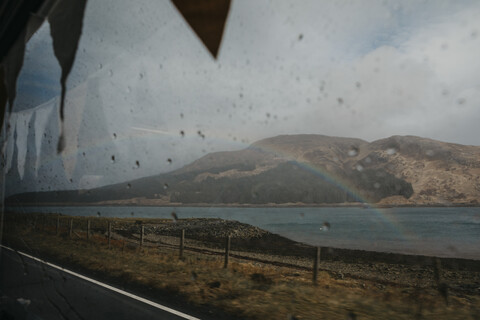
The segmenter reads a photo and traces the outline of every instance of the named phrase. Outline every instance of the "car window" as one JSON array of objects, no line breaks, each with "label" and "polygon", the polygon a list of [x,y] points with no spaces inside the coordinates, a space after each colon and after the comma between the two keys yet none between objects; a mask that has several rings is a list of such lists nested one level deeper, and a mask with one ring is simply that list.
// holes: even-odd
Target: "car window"
[{"label": "car window", "polygon": [[[201,318],[303,319],[324,318],[416,318],[473,319],[479,316],[480,288],[480,211],[479,68],[479,4],[475,1],[335,1],[139,1],[87,1],[84,15],[58,28],[52,14],[27,41],[12,111],[7,111],[3,127],[4,245],[60,264],[158,302],[177,295],[185,313]],[[42,318],[42,312],[33,298],[10,290],[6,295],[31,301],[25,308]],[[75,34],[66,25],[76,25],[81,32],[76,50]],[[68,73],[68,58],[74,63]]]}]

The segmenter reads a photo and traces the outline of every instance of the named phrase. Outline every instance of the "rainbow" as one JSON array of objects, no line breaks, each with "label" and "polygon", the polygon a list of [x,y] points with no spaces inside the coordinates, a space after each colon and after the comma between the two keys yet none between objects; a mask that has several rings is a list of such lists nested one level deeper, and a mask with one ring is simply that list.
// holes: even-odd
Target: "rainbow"
[{"label": "rainbow", "polygon": [[294,162],[303,169],[315,175],[334,186],[342,190],[352,197],[358,202],[367,206],[379,219],[383,223],[385,227],[390,227],[401,239],[406,241],[416,237],[410,231],[406,230],[404,226],[400,224],[396,217],[392,215],[389,209],[382,208],[378,208],[367,199],[361,195],[361,192],[355,186],[321,167],[315,165],[310,163],[299,161],[296,158],[293,154],[287,152],[281,148],[270,145],[271,146],[257,146],[259,145],[249,147],[259,150],[259,151],[277,155]]}]

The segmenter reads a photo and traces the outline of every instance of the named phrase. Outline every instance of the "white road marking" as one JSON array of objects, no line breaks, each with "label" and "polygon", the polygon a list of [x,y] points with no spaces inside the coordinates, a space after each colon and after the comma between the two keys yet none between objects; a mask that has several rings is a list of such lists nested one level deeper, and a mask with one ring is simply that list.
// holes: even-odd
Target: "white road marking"
[{"label": "white road marking", "polygon": [[64,268],[40,259],[38,258],[2,245],[0,247],[4,248],[22,255],[31,259],[47,265],[87,281],[121,294],[154,307],[186,319],[191,320],[200,320],[200,319],[186,314],[154,302],[125,291],[106,284],[98,281]]}]

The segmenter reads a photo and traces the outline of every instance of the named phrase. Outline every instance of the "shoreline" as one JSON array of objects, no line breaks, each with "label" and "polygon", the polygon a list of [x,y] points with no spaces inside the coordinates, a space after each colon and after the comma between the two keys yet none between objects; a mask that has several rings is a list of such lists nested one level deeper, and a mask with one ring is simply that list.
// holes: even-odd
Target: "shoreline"
[{"label": "shoreline", "polygon": [[[12,209],[9,213],[27,214],[44,214],[53,217],[60,214],[61,217],[78,217],[95,220],[112,219],[136,221],[141,221],[148,224],[155,220],[173,221],[170,213],[173,211],[185,215],[178,220],[179,224],[188,223],[188,221],[215,219],[220,219],[235,223],[241,221],[252,226],[261,227],[261,224],[256,223],[251,219],[242,219],[243,214],[250,215],[251,211],[256,214],[255,208],[235,209],[213,209],[214,215],[194,214],[203,207],[186,207],[191,214],[182,211],[181,207],[156,207],[159,209],[144,209],[132,207],[107,206],[99,207],[93,206],[65,207],[49,208],[43,209],[33,206],[18,210]],[[319,241],[289,233],[267,227],[273,234],[302,244],[311,247],[320,246],[336,252],[352,251],[355,256],[371,255],[387,257],[388,261],[393,258],[387,256],[399,255],[407,257],[399,260],[416,260],[411,257],[422,257],[421,260],[427,260],[433,258],[448,259],[452,260],[457,259],[465,260],[480,261],[480,256],[474,248],[470,247],[459,250],[449,250],[441,249],[426,246],[419,250],[414,246],[393,246],[381,243],[373,247],[374,242],[364,242],[361,246],[351,241],[347,243],[339,241]],[[295,210],[291,206],[291,210],[286,208],[281,211],[287,216],[294,214],[300,214],[301,206]],[[309,208],[312,217],[322,217],[322,209]],[[353,209],[358,217],[375,213],[375,211],[366,211]],[[448,215],[454,217],[461,209],[453,210],[442,208],[448,211]],[[341,213],[348,209],[343,210],[338,207],[331,207],[332,213]],[[430,209],[423,209],[435,213],[442,212],[439,206],[437,211]],[[462,209],[472,213],[476,216],[476,209]],[[236,217],[228,214],[220,214],[226,212],[236,212]],[[281,210],[273,210],[271,217],[275,218],[275,214]],[[396,212],[392,210],[390,213],[402,214],[402,212]],[[137,213],[130,215],[130,211]],[[156,208],[151,206],[143,208]],[[203,210],[211,212],[208,208]],[[411,211],[407,209],[407,213]]]},{"label": "shoreline", "polygon": [[354,208],[375,209],[398,208],[455,208],[457,207],[480,208],[480,203],[475,204],[465,203],[441,204],[443,203],[427,204],[389,204],[389,205],[361,203],[342,203],[332,204],[334,203],[318,204],[315,203],[311,204],[288,203],[282,204],[243,204],[235,203],[231,204],[194,203],[189,204],[181,203],[165,203],[161,204],[135,203],[136,202],[128,203],[78,203],[74,202],[70,203],[53,202],[51,203],[29,203],[13,204],[9,203],[5,204],[5,207],[86,207],[188,207],[193,208],[197,207],[202,208],[208,207],[231,208],[318,208]]},{"label": "shoreline", "polygon": [[[162,218],[126,217],[119,218],[109,217],[72,216],[60,214],[60,220],[72,219],[78,219],[85,222],[90,218],[96,224],[101,224],[111,220],[117,227],[117,233],[126,239],[138,241],[140,237],[139,231],[140,225],[145,227],[145,240],[154,243],[158,241],[157,237],[170,237],[177,238],[183,229],[188,239],[201,243],[200,247],[223,250],[224,240],[227,236],[231,236],[232,250],[241,251],[265,255],[277,255],[286,257],[311,258],[317,246],[291,239],[286,237],[260,228],[253,225],[233,220],[227,220],[220,218],[185,218],[174,221]],[[410,265],[433,266],[436,260],[440,261],[445,268],[480,272],[480,258],[475,258],[439,256],[434,254],[425,254],[405,253],[325,246],[318,246],[321,250],[320,261],[338,261],[357,264],[384,263],[398,265]],[[30,217],[41,216],[56,218],[58,214],[50,213],[27,213]],[[15,213],[7,212],[9,216]]]}]

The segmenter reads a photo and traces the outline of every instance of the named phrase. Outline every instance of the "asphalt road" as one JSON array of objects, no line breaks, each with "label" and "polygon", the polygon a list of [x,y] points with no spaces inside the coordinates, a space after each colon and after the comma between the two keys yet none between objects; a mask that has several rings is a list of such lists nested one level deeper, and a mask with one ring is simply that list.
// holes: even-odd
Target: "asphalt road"
[{"label": "asphalt road", "polygon": [[150,301],[108,286],[78,275],[69,273],[0,246],[0,319],[113,319],[117,320],[124,319],[196,319],[196,318]]}]

